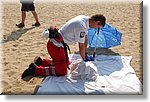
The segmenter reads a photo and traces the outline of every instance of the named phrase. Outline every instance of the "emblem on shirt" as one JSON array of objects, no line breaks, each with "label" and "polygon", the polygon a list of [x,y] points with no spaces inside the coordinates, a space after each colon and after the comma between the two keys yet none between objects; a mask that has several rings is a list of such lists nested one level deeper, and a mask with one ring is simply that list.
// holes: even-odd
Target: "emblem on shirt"
[{"label": "emblem on shirt", "polygon": [[80,38],[84,38],[85,34],[85,32],[81,32],[80,34]]}]

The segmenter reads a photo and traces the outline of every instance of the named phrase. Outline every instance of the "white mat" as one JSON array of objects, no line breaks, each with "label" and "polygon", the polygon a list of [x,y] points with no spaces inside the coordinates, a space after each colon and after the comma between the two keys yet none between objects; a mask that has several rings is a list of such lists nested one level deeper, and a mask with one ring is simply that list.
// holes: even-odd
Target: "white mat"
[{"label": "white mat", "polygon": [[[43,81],[38,89],[36,94],[65,94],[69,95],[74,94],[78,95],[82,94],[96,94],[94,95],[103,94],[142,94],[142,85],[136,75],[134,69],[130,66],[130,62],[132,58],[131,56],[113,56],[98,55],[96,58],[95,62],[97,65],[98,73],[99,75],[95,81],[77,80],[73,80],[69,77],[65,76],[59,77],[51,76],[45,77],[47,78]],[[69,56],[72,60],[72,61],[77,59],[81,57],[80,56],[76,54],[75,55],[71,55]]]}]

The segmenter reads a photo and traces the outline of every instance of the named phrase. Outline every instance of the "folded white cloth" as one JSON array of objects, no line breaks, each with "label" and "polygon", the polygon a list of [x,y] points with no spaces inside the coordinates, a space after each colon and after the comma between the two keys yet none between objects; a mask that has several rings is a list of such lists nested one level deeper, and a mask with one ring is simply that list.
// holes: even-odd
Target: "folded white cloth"
[{"label": "folded white cloth", "polygon": [[77,60],[73,62],[72,63],[70,67],[71,68],[70,77],[70,78],[75,80],[79,80],[82,79],[80,80],[95,81],[97,79],[98,75],[96,64],[93,62],[86,62],[79,60]]}]

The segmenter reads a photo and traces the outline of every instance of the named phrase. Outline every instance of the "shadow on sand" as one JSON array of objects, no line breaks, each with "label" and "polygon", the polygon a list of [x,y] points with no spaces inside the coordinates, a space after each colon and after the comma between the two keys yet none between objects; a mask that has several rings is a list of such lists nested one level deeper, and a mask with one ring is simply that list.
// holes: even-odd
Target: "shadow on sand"
[{"label": "shadow on sand", "polygon": [[8,37],[4,36],[4,38],[1,43],[2,43],[2,44],[10,41],[14,41],[19,39],[22,35],[23,34],[30,30],[34,29],[36,27],[32,27],[28,28],[22,28],[18,30],[14,31],[12,31],[10,35]]},{"label": "shadow on sand", "polygon": [[[111,50],[112,49],[104,48],[97,48],[96,50],[96,54],[99,55],[116,55],[120,56],[120,54]],[[88,48],[88,53],[92,55],[94,52],[94,48]]]},{"label": "shadow on sand", "polygon": [[[97,48],[96,51],[96,55],[113,55],[120,56],[120,54],[111,50],[112,49],[104,48]],[[88,48],[87,51],[89,55],[93,55],[94,51],[94,48]],[[79,54],[79,52],[75,52],[75,54]]]}]

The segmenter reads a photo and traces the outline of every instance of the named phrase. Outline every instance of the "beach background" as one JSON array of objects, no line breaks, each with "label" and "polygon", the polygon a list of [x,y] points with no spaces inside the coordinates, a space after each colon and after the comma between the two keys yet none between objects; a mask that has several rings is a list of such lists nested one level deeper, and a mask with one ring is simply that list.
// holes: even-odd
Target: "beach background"
[{"label": "beach background", "polygon": [[[131,65],[135,71],[138,78],[143,83],[143,44],[142,42],[143,36],[142,27],[143,29],[142,6],[142,2],[140,1],[124,2],[120,0],[120,2],[103,2],[83,0],[82,2],[68,2],[48,0],[44,2],[40,2],[40,0],[35,0],[36,11],[38,15],[41,26],[39,27],[32,27],[31,25],[35,23],[35,21],[30,11],[27,14],[25,24],[26,25],[24,29],[20,29],[15,26],[16,24],[20,23],[21,19],[21,10],[20,12],[21,5],[19,0],[15,0],[12,2],[6,0],[1,3],[1,29],[0,27],[1,33],[1,41],[0,45],[1,49],[1,61],[0,59],[1,65],[1,76],[2,94],[33,94],[36,86],[40,84],[43,78],[34,78],[27,82],[22,80],[21,79],[21,74],[28,66],[33,60],[36,56],[40,56],[44,58],[50,58],[48,53],[46,47],[47,40],[42,38],[41,34],[45,29],[52,25],[60,28],[67,21],[78,15],[85,15],[90,16],[96,14],[102,14],[106,16],[108,23],[115,27],[122,32],[122,44],[119,46],[113,47],[110,49],[98,49],[97,54],[113,55],[126,56],[132,56]],[[71,53],[76,53],[78,50],[78,46],[79,45],[75,44],[70,46],[71,49]],[[89,49],[89,53],[93,52]]]}]

